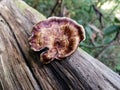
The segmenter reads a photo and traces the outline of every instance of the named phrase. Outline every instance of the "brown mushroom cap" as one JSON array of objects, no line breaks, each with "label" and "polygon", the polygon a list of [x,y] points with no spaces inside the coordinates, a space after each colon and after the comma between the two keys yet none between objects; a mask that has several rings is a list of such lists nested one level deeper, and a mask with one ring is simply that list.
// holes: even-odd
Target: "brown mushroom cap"
[{"label": "brown mushroom cap", "polygon": [[69,56],[74,53],[78,46],[81,41],[85,39],[85,32],[83,27],[76,22],[69,18],[65,17],[51,17],[46,20],[42,21],[41,21],[35,25],[34,26],[32,30],[31,35],[29,39],[29,43],[31,47],[31,49],[35,51],[39,51],[46,47],[50,50],[48,50],[46,51],[41,54],[40,55],[40,59],[43,63],[47,63],[55,59],[59,59],[65,58],[68,56]]}]

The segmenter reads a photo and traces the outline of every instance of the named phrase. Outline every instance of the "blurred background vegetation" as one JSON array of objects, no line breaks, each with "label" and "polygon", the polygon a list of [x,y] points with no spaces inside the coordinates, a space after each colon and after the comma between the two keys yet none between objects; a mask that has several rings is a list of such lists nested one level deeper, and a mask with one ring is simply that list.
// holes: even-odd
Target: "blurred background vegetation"
[{"label": "blurred background vegetation", "polygon": [[86,31],[86,40],[80,44],[80,47],[90,54],[94,57],[98,59],[102,62],[108,66],[112,69],[120,74],[120,0],[24,0],[25,2],[31,6],[36,9],[40,12],[47,17],[54,16],[64,16],[69,17],[77,21],[78,23],[83,25]]}]

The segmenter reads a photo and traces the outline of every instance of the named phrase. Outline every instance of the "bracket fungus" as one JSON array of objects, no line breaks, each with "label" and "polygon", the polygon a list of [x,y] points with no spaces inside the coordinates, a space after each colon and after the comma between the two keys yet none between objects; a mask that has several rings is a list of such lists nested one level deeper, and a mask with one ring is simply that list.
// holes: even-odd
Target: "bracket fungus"
[{"label": "bracket fungus", "polygon": [[[32,30],[31,35],[29,38],[29,43],[31,47],[32,50],[37,52],[42,50],[44,51],[40,54],[40,61],[46,64],[54,60],[55,59],[60,60],[65,58],[69,56],[75,52],[75,51],[78,47],[79,43],[85,39],[85,32],[83,26],[78,24],[78,23],[69,18],[65,17],[51,17],[46,20],[42,21],[41,21],[33,26]],[[48,49],[44,50],[43,49],[47,48]]]}]

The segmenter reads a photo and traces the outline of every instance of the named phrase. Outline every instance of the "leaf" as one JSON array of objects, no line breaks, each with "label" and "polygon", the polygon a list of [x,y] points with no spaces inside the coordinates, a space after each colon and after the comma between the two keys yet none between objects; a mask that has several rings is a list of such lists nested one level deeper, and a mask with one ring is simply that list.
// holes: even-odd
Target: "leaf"
[{"label": "leaf", "polygon": [[95,45],[95,43],[96,33],[93,32],[89,26],[86,26],[85,28],[87,33],[88,33],[89,36],[93,44]]},{"label": "leaf", "polygon": [[105,36],[103,40],[104,44],[108,44],[114,40],[116,36],[117,32],[115,32],[111,34]]},{"label": "leaf", "polygon": [[108,27],[104,30],[104,35],[107,35],[115,32],[120,31],[120,25],[112,25]]},{"label": "leaf", "polygon": [[78,23],[82,25],[83,24],[83,20],[78,20]]},{"label": "leaf", "polygon": [[87,34],[88,32],[88,34],[90,38],[91,39],[92,39],[92,35],[93,33],[90,27],[88,26],[85,27]]},{"label": "leaf", "polygon": [[116,67],[116,69],[120,71],[120,62]]}]

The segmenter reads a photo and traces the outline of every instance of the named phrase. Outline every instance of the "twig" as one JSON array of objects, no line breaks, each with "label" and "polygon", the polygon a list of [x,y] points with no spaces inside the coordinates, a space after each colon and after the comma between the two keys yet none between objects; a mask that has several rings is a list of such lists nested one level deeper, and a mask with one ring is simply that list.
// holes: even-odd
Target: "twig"
[{"label": "twig", "polygon": [[64,0],[62,0],[61,5],[61,11],[60,15],[63,16],[65,15],[63,15],[64,5]]},{"label": "twig", "polygon": [[50,15],[48,17],[52,16],[53,12],[54,13],[57,6],[59,2],[59,0],[57,0],[51,11]]},{"label": "twig", "polygon": [[[50,15],[48,17],[52,16],[54,14],[57,7],[59,4],[61,6],[63,0],[56,0],[56,2],[51,11]],[[60,11],[60,13],[61,13],[61,12]]]},{"label": "twig", "polygon": [[98,8],[94,5],[92,5],[94,12],[95,10],[96,16],[97,16],[101,26],[102,29],[103,26],[103,20],[102,22],[103,15]]}]

